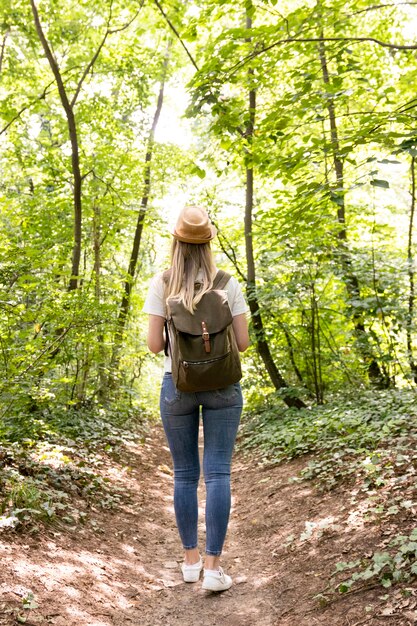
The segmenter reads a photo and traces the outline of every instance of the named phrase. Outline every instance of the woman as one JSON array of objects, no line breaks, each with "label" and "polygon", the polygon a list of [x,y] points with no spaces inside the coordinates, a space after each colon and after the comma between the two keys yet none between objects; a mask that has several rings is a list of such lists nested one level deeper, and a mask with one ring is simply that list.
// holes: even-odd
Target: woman
[{"label": "woman", "polygon": [[[165,360],[165,368],[160,397],[160,410],[164,428],[174,465],[174,506],[178,530],[185,552],[184,561],[181,568],[185,582],[198,582],[203,566],[197,542],[198,506],[197,493],[200,471],[198,444],[200,405],[202,409],[204,440],[204,452],[203,465],[206,488],[206,553],[204,571],[203,590],[222,591],[230,588],[233,580],[220,568],[220,559],[229,519],[231,497],[230,492],[230,470],[232,454],[241,414],[243,402],[239,383],[217,390],[192,393],[179,391],[175,388],[171,374],[171,361],[169,355]],[[163,273],[152,278],[143,311],[149,314],[148,347],[154,354],[162,351],[165,345],[164,330],[168,297],[180,296],[186,308],[192,312],[205,292],[210,290],[217,272],[209,243],[216,236],[217,230],[211,223],[204,208],[187,205],[180,214],[173,235],[171,255],[171,270],[167,287],[164,282]],[[232,326],[240,352],[247,350],[249,339],[246,315],[247,309],[238,281],[232,276],[224,288],[233,317]]]}]

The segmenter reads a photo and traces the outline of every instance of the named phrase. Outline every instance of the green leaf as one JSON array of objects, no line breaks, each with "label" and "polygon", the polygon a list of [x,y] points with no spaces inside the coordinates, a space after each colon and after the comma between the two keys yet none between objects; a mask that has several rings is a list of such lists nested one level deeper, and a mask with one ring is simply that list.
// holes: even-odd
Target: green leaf
[{"label": "green leaf", "polygon": [[385,188],[389,188],[390,186],[388,181],[380,179],[372,179],[371,181],[371,185],[376,187]]},{"label": "green leaf", "polygon": [[200,179],[204,179],[206,176],[206,171],[202,168],[195,164],[192,169],[191,172],[192,174],[197,175]]},{"label": "green leaf", "polygon": [[342,583],[338,586],[338,589],[340,593],[345,593],[349,591],[352,585],[352,583],[351,581],[347,581]]}]

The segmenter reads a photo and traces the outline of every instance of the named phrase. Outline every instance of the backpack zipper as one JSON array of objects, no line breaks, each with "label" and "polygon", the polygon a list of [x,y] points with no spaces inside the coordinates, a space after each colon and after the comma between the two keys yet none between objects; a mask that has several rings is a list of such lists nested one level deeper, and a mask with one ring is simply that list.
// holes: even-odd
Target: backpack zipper
[{"label": "backpack zipper", "polygon": [[182,361],[183,366],[186,368],[190,365],[210,364],[224,359],[229,355],[231,354],[231,351],[229,351],[224,355],[211,359],[196,361]]}]

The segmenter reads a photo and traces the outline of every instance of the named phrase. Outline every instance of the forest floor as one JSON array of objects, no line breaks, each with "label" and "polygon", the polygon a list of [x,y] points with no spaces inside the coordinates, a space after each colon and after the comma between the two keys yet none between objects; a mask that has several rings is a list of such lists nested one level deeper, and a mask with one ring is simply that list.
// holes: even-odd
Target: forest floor
[{"label": "forest floor", "polygon": [[[386,529],[364,524],[360,514],[360,500],[352,507],[346,486],[323,494],[310,482],[295,482],[291,480],[308,462],[303,458],[271,467],[262,466],[255,455],[238,453],[235,458],[232,477],[233,507],[222,564],[235,581],[232,589],[219,594],[204,592],[199,584],[184,584],[179,568],[182,553],[174,521],[172,493],[173,483],[170,458],[161,427],[155,426],[142,443],[125,448],[123,456],[109,464],[105,472],[117,486],[123,484],[126,496],[117,508],[104,510],[91,506],[83,526],[50,525],[33,534],[19,534],[13,531],[2,535],[0,579],[0,626],[22,623],[61,626],[172,626],[360,626],[406,626],[417,623],[417,587],[409,585],[405,596],[399,589],[395,607],[383,598],[385,591],[378,585],[341,595],[326,593],[330,577],[338,561],[348,561],[372,550]],[[204,486],[200,488],[200,539],[204,546]]]}]

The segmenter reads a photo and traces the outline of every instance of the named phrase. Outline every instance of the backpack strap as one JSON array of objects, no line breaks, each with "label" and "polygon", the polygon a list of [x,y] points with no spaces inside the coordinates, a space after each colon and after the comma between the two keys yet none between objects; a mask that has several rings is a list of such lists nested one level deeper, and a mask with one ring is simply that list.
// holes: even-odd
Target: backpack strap
[{"label": "backpack strap", "polygon": [[165,336],[164,353],[167,358],[169,356],[170,348],[169,334],[167,318],[168,313],[167,309],[166,300],[165,295],[166,297],[166,292],[168,285],[171,273],[171,269],[164,271],[162,276],[164,285],[164,296],[165,320],[164,322]]},{"label": "backpack strap", "polygon": [[226,272],[222,270],[218,270],[218,271],[214,280],[212,289],[224,289],[224,288],[229,281],[231,277],[231,275]]},{"label": "backpack strap", "polygon": [[164,271],[162,275],[163,281],[165,285],[166,286],[167,286],[169,281],[172,270],[171,269],[167,269],[169,270]]},{"label": "backpack strap", "polygon": [[[230,280],[231,275],[219,269],[214,279],[212,289],[217,289],[222,290]],[[168,314],[165,297],[164,300],[164,304],[166,312],[166,318],[164,323],[165,331],[165,339],[164,352],[165,356],[169,356],[170,346],[168,324],[167,318]],[[163,272],[163,279],[165,290],[166,291],[172,271],[171,269],[170,269]]]}]

